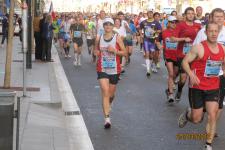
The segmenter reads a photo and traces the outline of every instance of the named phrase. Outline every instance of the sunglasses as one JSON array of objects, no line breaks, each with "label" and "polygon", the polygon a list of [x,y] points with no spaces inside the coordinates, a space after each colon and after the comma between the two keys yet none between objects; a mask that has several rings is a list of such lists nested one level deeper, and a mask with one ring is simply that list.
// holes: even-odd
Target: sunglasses
[{"label": "sunglasses", "polygon": [[103,24],[105,25],[103,26],[113,26],[113,24],[109,22],[107,22]]},{"label": "sunglasses", "polygon": [[170,23],[175,24],[178,22],[176,21],[169,21]]}]

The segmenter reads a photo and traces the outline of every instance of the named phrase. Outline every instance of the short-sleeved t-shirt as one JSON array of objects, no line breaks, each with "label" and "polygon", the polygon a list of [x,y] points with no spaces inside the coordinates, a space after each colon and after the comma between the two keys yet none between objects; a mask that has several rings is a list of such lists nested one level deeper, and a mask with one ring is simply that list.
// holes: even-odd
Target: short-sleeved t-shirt
[{"label": "short-sleeved t-shirt", "polygon": [[150,39],[155,39],[155,33],[157,30],[161,30],[162,29],[160,23],[156,21],[153,21],[151,22],[147,20],[145,20],[141,22],[140,27],[140,28],[144,30],[144,38],[147,39],[145,38]]},{"label": "short-sleeved t-shirt", "polygon": [[181,42],[179,42],[178,47],[178,54],[177,52],[178,58],[183,58],[188,51],[190,51],[192,45],[198,32],[201,28],[201,24],[195,23],[192,24],[194,25],[187,25],[187,23],[183,21],[184,22],[180,22],[177,26],[177,29],[179,34],[179,38],[186,38],[188,37],[193,41],[189,43]]},{"label": "short-sleeved t-shirt", "polygon": [[72,37],[73,39],[76,38],[74,39],[78,38],[82,38],[82,31],[84,31],[84,25],[80,24],[72,24],[70,27],[70,31],[72,31]]}]

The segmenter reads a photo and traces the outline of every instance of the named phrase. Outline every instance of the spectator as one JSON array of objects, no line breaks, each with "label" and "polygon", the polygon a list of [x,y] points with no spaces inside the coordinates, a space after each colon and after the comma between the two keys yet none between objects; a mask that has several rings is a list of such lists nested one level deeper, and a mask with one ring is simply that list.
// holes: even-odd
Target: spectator
[{"label": "spectator", "polygon": [[7,40],[8,32],[8,19],[9,15],[7,14],[3,17],[2,24],[2,39],[1,46],[2,48],[5,40],[6,38]]},{"label": "spectator", "polygon": [[46,61],[45,60],[49,62],[53,62],[53,60],[51,58],[51,49],[52,45],[53,33],[54,28],[52,24],[52,19],[51,15],[48,15],[45,20],[45,21],[42,25],[42,31],[43,31],[41,36],[42,36],[43,41],[42,56],[42,61]]},{"label": "spectator", "polygon": [[33,24],[34,33],[35,43],[35,60],[39,61],[40,59],[41,61],[42,55],[42,48],[41,44],[42,45],[41,41],[40,26],[40,22],[41,18],[39,14],[36,14],[38,15],[34,17]]}]

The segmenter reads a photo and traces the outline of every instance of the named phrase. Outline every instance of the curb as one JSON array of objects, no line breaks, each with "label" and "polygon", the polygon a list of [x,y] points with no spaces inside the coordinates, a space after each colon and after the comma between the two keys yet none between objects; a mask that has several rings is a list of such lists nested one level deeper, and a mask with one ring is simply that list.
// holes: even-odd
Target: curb
[{"label": "curb", "polygon": [[53,68],[56,79],[57,85],[59,90],[59,94],[61,99],[62,105],[62,110],[64,114],[65,118],[65,121],[67,132],[69,143],[70,150],[94,150],[89,134],[81,113],[80,114],[80,109],[74,96],[71,88],[63,68],[57,51],[55,45],[52,45],[52,58],[55,60],[52,63]]}]

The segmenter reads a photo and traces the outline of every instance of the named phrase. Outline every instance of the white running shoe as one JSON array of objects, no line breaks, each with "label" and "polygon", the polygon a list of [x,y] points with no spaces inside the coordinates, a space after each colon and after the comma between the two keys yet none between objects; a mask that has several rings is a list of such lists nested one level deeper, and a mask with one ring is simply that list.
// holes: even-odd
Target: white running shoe
[{"label": "white running shoe", "polygon": [[111,122],[110,117],[106,117],[105,120],[104,128],[107,129],[111,128]]},{"label": "white running shoe", "polygon": [[205,150],[212,150],[212,146],[205,144],[204,149]]},{"label": "white running shoe", "polygon": [[77,66],[77,62],[76,59],[73,63],[74,66]]},{"label": "white running shoe", "polygon": [[157,73],[158,72],[155,66],[154,68],[153,66],[152,71],[153,73]]}]

